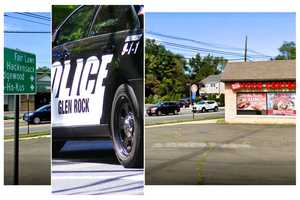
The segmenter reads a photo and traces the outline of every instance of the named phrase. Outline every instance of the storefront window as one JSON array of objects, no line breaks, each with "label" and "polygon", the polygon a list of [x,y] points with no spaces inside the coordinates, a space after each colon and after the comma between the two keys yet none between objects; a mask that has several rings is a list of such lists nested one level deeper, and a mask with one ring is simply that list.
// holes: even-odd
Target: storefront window
[{"label": "storefront window", "polygon": [[276,115],[295,116],[296,114],[296,107],[295,102],[296,94],[294,93],[274,93],[269,92],[271,93],[237,93],[237,114],[240,115]]},{"label": "storefront window", "polygon": [[280,115],[295,116],[296,114],[296,109],[295,102],[296,94],[294,93],[268,93],[267,96],[267,114],[270,115]]},{"label": "storefront window", "polygon": [[238,93],[237,96],[237,114],[240,115],[265,115],[266,113],[266,93]]}]

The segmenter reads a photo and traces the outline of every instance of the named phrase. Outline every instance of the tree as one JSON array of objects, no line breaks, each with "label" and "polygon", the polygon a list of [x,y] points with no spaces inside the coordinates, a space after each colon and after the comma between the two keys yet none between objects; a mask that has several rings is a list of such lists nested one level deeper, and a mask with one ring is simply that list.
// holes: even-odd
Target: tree
[{"label": "tree", "polygon": [[[147,101],[147,97],[151,97],[148,99],[153,99],[152,96],[155,95],[161,100],[177,100],[182,97],[184,92],[184,88],[186,76],[184,72],[185,61],[184,57],[178,54],[173,53],[160,44],[156,43],[156,41],[147,39],[145,48],[146,52],[145,59],[145,95]],[[149,103],[154,103],[152,102],[146,102]]]},{"label": "tree", "polygon": [[73,11],[79,6],[77,5],[54,5],[52,9],[52,31],[54,31],[60,23],[62,23],[65,18]]},{"label": "tree", "polygon": [[204,56],[206,57],[201,57],[200,54],[196,54],[194,57],[189,60],[189,67],[188,65],[190,77],[194,82],[196,82],[200,81],[210,75],[213,75],[221,73],[221,67],[219,66],[225,66],[225,65],[227,62],[227,60],[222,57],[215,57],[210,55]]},{"label": "tree", "polygon": [[275,57],[275,60],[292,60],[296,59],[296,46],[295,42],[287,42],[285,41],[282,46],[278,49],[280,52],[280,54],[279,55]]}]

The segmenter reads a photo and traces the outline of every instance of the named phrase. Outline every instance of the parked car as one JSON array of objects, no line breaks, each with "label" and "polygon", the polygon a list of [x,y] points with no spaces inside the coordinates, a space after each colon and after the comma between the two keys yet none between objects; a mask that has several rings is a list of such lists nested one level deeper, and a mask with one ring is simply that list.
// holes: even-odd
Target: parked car
[{"label": "parked car", "polygon": [[143,161],[144,149],[143,145],[144,139],[143,115],[144,111],[144,43],[143,6],[133,5],[86,5],[80,6],[64,19],[54,32],[52,42],[52,90],[51,94],[52,116],[52,155],[56,155],[64,145],[67,140],[101,140],[105,138],[111,138],[116,156],[120,163],[125,167],[143,167]]},{"label": "parked car", "polygon": [[216,101],[210,100],[206,100],[208,101],[201,101],[195,104],[194,105],[192,111],[192,112],[196,113],[194,112],[206,112],[210,110],[212,110],[216,112],[218,111],[218,105]]},{"label": "parked car", "polygon": [[190,106],[190,99],[185,99],[187,98],[183,99],[180,99],[178,103],[180,106],[180,108],[185,108]]},{"label": "parked car", "polygon": [[150,116],[155,115],[159,116],[163,114],[169,115],[167,114],[172,113],[175,115],[179,113],[180,111],[180,105],[175,102],[161,102],[153,106],[150,106],[147,110],[147,114]]},{"label": "parked car", "polygon": [[51,122],[51,106],[49,105],[45,105],[32,112],[28,112],[24,113],[23,118],[23,120],[28,122],[29,123],[40,124],[42,122]]}]

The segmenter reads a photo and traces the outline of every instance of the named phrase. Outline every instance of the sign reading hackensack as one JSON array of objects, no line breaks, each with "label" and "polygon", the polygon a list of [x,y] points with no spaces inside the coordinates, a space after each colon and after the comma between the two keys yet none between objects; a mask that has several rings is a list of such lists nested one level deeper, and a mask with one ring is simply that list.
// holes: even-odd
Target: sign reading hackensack
[{"label": "sign reading hackensack", "polygon": [[51,102],[52,124],[53,126],[86,125],[90,125],[99,124],[102,115],[103,105],[103,100],[105,89],[105,85],[103,85],[103,81],[106,77],[108,72],[109,63],[111,63],[113,57],[112,53],[101,57],[93,56],[90,57],[85,60],[80,58],[76,60],[76,67],[74,75],[70,76],[71,61],[67,60],[63,62],[58,61],[54,62],[51,70],[52,78],[52,89]]}]

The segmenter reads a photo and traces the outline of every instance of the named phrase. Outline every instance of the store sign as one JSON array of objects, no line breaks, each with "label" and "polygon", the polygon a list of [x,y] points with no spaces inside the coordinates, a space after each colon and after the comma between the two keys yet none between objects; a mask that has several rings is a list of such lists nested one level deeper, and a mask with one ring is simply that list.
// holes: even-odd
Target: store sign
[{"label": "store sign", "polygon": [[266,110],[266,93],[239,93],[237,96],[237,110],[257,110],[261,111]]},{"label": "store sign", "polygon": [[295,107],[296,99],[296,94],[294,93],[268,93],[267,96],[267,102],[268,106],[267,113],[269,115],[284,115],[295,116],[296,114],[296,105]]},{"label": "store sign", "polygon": [[270,82],[236,82],[231,84],[231,89],[234,90],[259,90],[257,91],[264,90],[295,90],[296,88],[296,82],[294,81],[280,81],[282,82],[276,81],[272,81]]},{"label": "store sign", "polygon": [[12,49],[4,48],[4,94],[36,94],[36,56],[33,54]]}]

